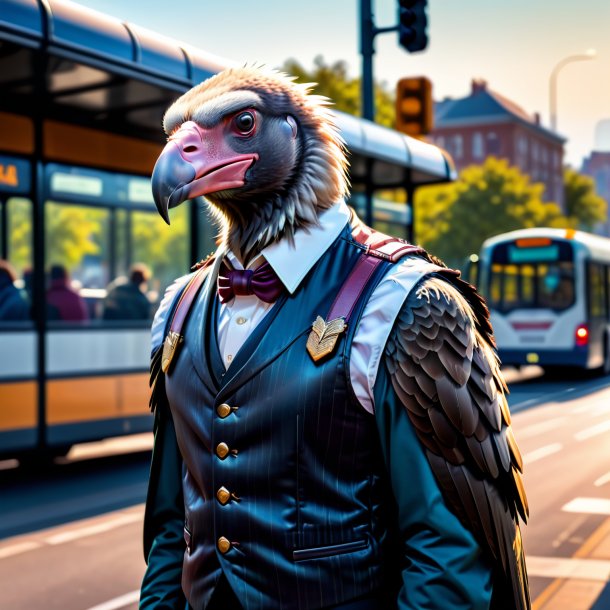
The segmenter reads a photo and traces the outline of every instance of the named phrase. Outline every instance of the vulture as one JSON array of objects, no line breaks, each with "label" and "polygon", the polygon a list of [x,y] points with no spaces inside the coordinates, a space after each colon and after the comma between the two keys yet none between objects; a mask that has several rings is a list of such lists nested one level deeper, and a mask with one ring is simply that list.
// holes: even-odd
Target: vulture
[{"label": "vulture", "polygon": [[[443,270],[424,277],[406,299],[383,347],[383,362],[390,376],[392,387],[406,412],[448,507],[475,538],[488,559],[493,576],[492,608],[530,609],[526,567],[519,522],[528,520],[528,507],[521,476],[523,464],[511,427],[506,385],[501,372],[487,307],[473,287],[425,252],[417,255],[437,264]],[[293,240],[294,232],[318,225],[318,215],[348,195],[348,164],[345,148],[326,98],[311,94],[311,85],[299,84],[283,73],[247,66],[225,70],[185,93],[167,110],[163,126],[169,140],[155,167],[152,182],[158,212],[169,223],[168,210],[191,198],[205,196],[221,228],[220,240],[246,265],[265,247],[281,239]]]}]

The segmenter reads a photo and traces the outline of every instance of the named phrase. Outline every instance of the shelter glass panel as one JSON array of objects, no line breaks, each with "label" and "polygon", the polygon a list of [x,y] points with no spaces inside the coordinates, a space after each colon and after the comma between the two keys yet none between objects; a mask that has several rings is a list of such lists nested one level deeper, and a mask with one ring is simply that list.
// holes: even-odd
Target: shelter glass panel
[{"label": "shelter glass panel", "polygon": [[14,196],[6,201],[0,201],[0,326],[29,325],[31,320],[32,290],[32,263],[33,259],[32,244],[32,205],[30,200]]}]

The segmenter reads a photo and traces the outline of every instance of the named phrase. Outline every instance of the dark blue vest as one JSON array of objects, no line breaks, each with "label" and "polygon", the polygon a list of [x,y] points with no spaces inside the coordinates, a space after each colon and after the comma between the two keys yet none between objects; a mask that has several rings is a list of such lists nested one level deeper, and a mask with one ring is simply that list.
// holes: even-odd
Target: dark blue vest
[{"label": "dark blue vest", "polygon": [[388,500],[378,434],[374,418],[361,407],[354,396],[349,379],[349,354],[356,323],[373,289],[388,267],[382,263],[357,306],[349,327],[331,356],[315,364],[305,349],[313,321],[319,315],[325,318],[337,293],[362,252],[346,229],[316,264],[293,295],[282,296],[245,343],[225,373],[220,357],[216,333],[215,265],[194,305],[185,332],[185,341],[166,384],[178,442],[184,461],[185,538],[187,545],[183,569],[183,588],[192,608],[205,608],[222,572],[245,610],[294,609],[318,609],[347,601],[381,588],[387,519],[382,508]]}]

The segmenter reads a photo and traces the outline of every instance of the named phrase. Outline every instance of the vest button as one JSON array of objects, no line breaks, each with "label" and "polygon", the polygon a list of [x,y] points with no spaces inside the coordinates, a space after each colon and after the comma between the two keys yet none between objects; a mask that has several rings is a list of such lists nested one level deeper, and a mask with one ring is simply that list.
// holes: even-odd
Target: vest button
[{"label": "vest button", "polygon": [[228,404],[224,403],[217,407],[216,411],[219,417],[224,419],[225,418],[231,413],[231,408]]},{"label": "vest button", "polygon": [[218,490],[216,495],[217,499],[222,505],[226,505],[229,501],[231,498],[231,493],[223,486]]},{"label": "vest button", "polygon": [[227,538],[223,536],[218,539],[217,544],[219,550],[222,554],[226,554],[230,549],[232,545],[231,544],[231,543]]},{"label": "vest button", "polygon": [[223,442],[222,442],[217,445],[216,449],[216,453],[219,458],[223,459],[227,456],[229,452],[229,448],[227,444]]}]

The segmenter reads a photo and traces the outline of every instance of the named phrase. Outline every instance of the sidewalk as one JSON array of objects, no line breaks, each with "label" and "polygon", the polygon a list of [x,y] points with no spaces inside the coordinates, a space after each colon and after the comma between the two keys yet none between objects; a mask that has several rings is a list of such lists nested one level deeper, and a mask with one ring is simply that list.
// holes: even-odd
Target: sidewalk
[{"label": "sidewalk", "polygon": [[[610,610],[610,518],[607,518],[602,524],[586,541],[574,555],[571,559],[557,559],[566,565],[566,577],[556,579],[533,601],[532,610]],[[588,564],[591,570],[585,569]]]}]

